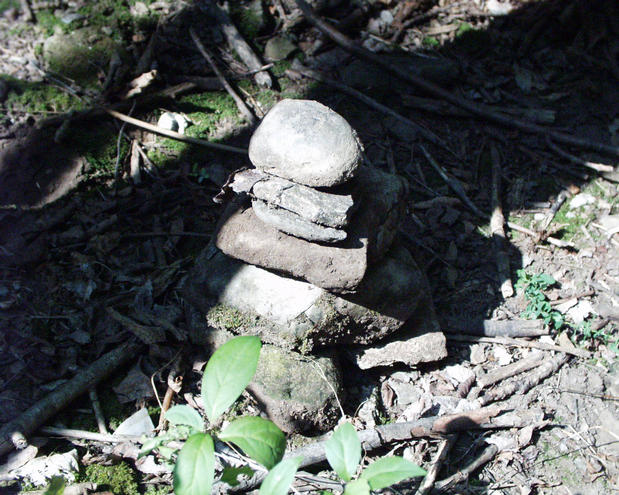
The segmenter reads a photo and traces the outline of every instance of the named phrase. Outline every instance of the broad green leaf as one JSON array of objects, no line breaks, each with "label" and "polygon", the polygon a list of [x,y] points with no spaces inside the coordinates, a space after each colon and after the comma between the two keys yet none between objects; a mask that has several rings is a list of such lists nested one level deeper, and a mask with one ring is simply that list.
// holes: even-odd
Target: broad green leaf
[{"label": "broad green leaf", "polygon": [[285,450],[286,442],[285,436],[281,430],[272,422],[266,419],[259,417],[248,417],[239,418],[230,423],[219,435],[220,440],[233,443],[243,450],[245,454],[270,469],[282,459]]},{"label": "broad green leaf", "polygon": [[50,481],[49,484],[44,493],[44,495],[61,495],[64,493],[66,481],[62,476],[53,476]]},{"label": "broad green leaf", "polygon": [[174,425],[184,425],[189,426],[197,432],[202,431],[204,424],[203,420],[199,413],[194,409],[187,405],[175,405],[169,409],[165,414],[165,419]]},{"label": "broad green leaf", "polygon": [[355,474],[361,458],[361,445],[354,427],[349,423],[345,423],[336,429],[325,445],[325,451],[327,459],[330,465],[339,476],[345,481],[350,481]]},{"label": "broad green leaf", "polygon": [[178,455],[176,464],[174,469],[173,486],[175,495],[210,495],[214,476],[214,467],[215,463],[213,439],[205,433],[196,433],[188,438]]},{"label": "broad green leaf", "polygon": [[342,495],[370,495],[370,486],[367,480],[359,478],[361,479],[354,480],[346,484],[345,490]]},{"label": "broad green leaf", "polygon": [[382,458],[370,465],[361,473],[360,478],[367,480],[372,490],[378,490],[399,482],[407,478],[425,476],[426,471],[409,461],[399,456],[391,456]]},{"label": "broad green leaf", "polygon": [[298,457],[290,458],[282,460],[271,470],[262,483],[260,488],[259,495],[286,495],[290,486],[294,479],[295,474],[303,458],[299,456]]},{"label": "broad green leaf", "polygon": [[202,381],[202,397],[207,417],[212,424],[240,395],[251,380],[256,371],[261,345],[260,338],[253,336],[241,336],[232,339],[220,347],[212,356],[206,366]]},{"label": "broad green leaf", "polygon": [[224,468],[221,476],[220,481],[224,482],[232,486],[236,486],[239,484],[238,477],[241,475],[245,475],[250,478],[253,476],[254,472],[249,466],[235,467],[228,466]]}]

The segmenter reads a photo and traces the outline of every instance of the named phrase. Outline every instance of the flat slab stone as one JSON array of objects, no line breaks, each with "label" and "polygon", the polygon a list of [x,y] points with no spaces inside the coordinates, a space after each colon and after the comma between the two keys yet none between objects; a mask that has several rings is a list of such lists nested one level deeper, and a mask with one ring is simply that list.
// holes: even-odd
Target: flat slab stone
[{"label": "flat slab stone", "polygon": [[336,194],[324,192],[264,173],[255,169],[238,172],[230,186],[236,193],[246,193],[269,204],[288,210],[311,222],[329,227],[340,228],[348,224],[355,205],[351,194]]},{"label": "flat slab stone", "polygon": [[263,222],[274,227],[283,232],[306,240],[330,243],[336,243],[343,240],[347,237],[347,233],[343,230],[324,226],[311,222],[292,212],[279,207],[270,205],[260,200],[253,200],[251,205],[256,216]]},{"label": "flat slab stone", "polygon": [[397,231],[397,225],[404,206],[402,199],[407,189],[406,182],[400,177],[367,167],[362,167],[355,181],[359,206],[353,215],[347,230],[347,238],[336,245],[322,245],[286,234],[276,228],[261,221],[247,202],[240,200],[233,202],[224,212],[214,236],[216,246],[228,255],[251,264],[278,271],[307,281],[315,285],[333,292],[344,293],[355,291],[365,275],[368,265],[380,259],[390,246]]},{"label": "flat slab stone", "polygon": [[354,343],[365,344],[377,341],[401,328],[414,315],[432,310],[427,302],[429,288],[425,278],[406,249],[396,244],[383,259],[371,267],[359,288],[358,294],[339,297],[311,284],[279,275],[228,257],[210,245],[198,258],[195,265],[183,282],[181,290],[187,300],[206,315],[209,326],[240,334],[259,335],[263,341],[289,349],[297,349],[308,352],[315,347],[340,343]]},{"label": "flat slab stone", "polygon": [[301,100],[287,99],[279,102],[268,112],[252,136],[249,146],[249,158],[256,168],[270,174],[302,184],[314,187],[328,187],[341,184],[351,179],[362,161],[361,147],[355,132],[344,118],[321,103],[310,100]]}]

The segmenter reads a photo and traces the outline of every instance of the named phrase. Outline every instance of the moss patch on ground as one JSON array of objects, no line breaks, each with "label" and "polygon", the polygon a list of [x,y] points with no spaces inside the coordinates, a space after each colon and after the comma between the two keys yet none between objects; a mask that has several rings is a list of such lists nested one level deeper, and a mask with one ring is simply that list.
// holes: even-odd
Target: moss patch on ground
[{"label": "moss patch on ground", "polygon": [[8,76],[0,76],[9,86],[9,92],[5,103],[10,112],[24,112],[36,114],[41,113],[62,113],[71,110],[78,110],[85,107],[83,102],[77,97],[68,93],[60,88],[44,82],[32,82],[19,80]]},{"label": "moss patch on ground", "polygon": [[116,495],[138,495],[140,492],[135,471],[127,463],[121,462],[115,465],[107,466],[96,464],[92,464],[86,467],[83,474],[79,477],[81,482],[88,482],[97,483],[100,488],[106,488],[112,493]]}]

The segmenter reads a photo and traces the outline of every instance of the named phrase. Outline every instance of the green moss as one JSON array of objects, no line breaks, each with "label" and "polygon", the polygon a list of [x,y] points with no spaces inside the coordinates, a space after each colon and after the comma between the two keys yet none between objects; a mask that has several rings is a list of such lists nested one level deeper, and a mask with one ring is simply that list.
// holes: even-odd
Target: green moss
[{"label": "green moss", "polygon": [[[105,125],[91,126],[85,127],[81,124],[71,125],[66,144],[73,147],[78,153],[82,154],[91,167],[93,172],[111,172],[115,169],[117,153],[117,134],[113,128]],[[125,139],[121,140],[120,152],[121,160],[125,156],[129,149],[129,144]]]},{"label": "green moss", "polygon": [[84,103],[76,97],[50,84],[43,82],[33,82],[23,81],[6,76],[0,76],[4,80],[9,84],[9,91],[6,102],[7,107],[13,111],[20,111],[32,113],[39,113],[56,112],[61,113],[73,109],[79,109],[84,107]]},{"label": "green moss", "polygon": [[209,310],[207,314],[207,320],[209,323],[217,328],[222,328],[228,330],[234,330],[242,327],[251,325],[255,321],[253,318],[249,317],[236,309],[224,304],[218,304]]},{"label": "green moss", "polygon": [[37,23],[42,30],[49,36],[53,35],[57,30],[59,30],[66,33],[70,31],[69,25],[65,24],[58,18],[54,15],[52,11],[48,10],[43,10],[36,13],[36,19]]},{"label": "green moss", "polygon": [[236,0],[230,2],[230,14],[243,37],[250,42],[257,36],[264,27],[264,14],[262,10],[263,8],[260,1],[255,1],[247,5],[242,5],[240,1]]},{"label": "green moss", "polygon": [[121,462],[111,466],[106,466],[95,464],[87,466],[82,476],[80,476],[80,481],[87,482],[97,483],[100,489],[105,487],[115,495],[139,495],[138,484],[136,478],[136,473],[125,462]]},{"label": "green moss", "polygon": [[0,13],[1,13],[11,8],[19,9],[20,7],[20,1],[18,0],[0,0]]},{"label": "green moss", "polygon": [[439,47],[440,43],[436,38],[429,36],[425,37],[424,37],[422,41],[422,45],[427,48],[433,49]]}]

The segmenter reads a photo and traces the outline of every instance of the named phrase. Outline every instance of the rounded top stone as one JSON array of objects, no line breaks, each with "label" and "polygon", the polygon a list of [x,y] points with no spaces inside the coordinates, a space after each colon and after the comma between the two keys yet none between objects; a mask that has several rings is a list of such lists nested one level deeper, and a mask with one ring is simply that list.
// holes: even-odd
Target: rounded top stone
[{"label": "rounded top stone", "polygon": [[256,168],[270,174],[312,187],[327,187],[341,184],[352,178],[361,161],[361,148],[355,132],[344,118],[324,105],[316,101],[287,99],[276,104],[263,119],[251,138],[249,146],[249,158]]}]

